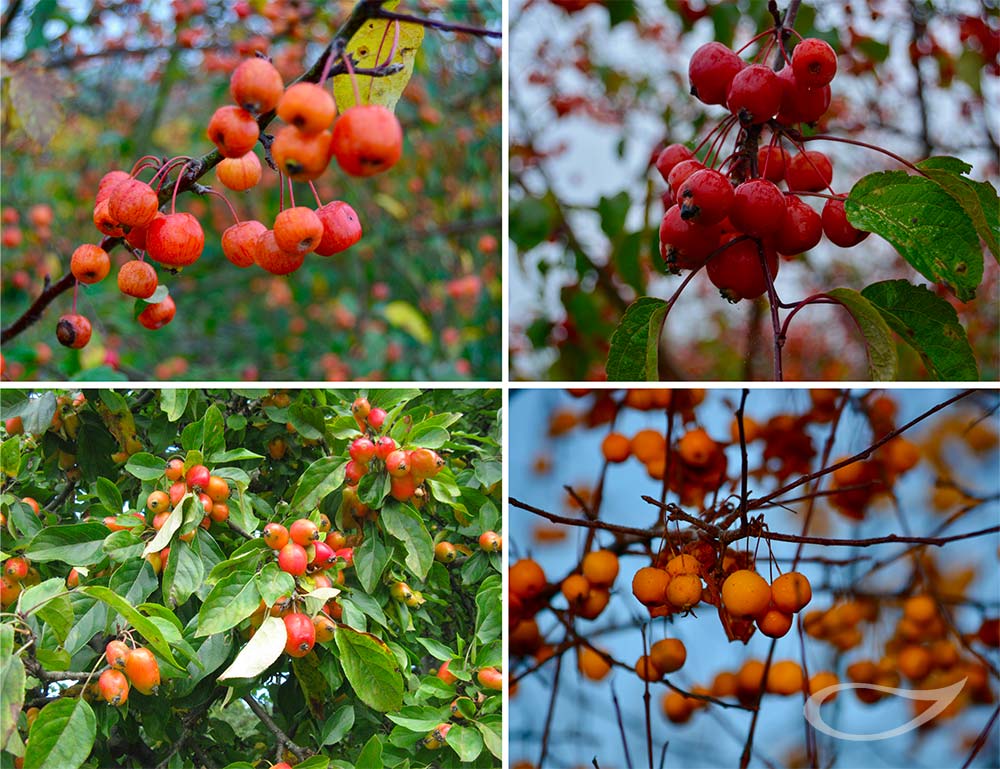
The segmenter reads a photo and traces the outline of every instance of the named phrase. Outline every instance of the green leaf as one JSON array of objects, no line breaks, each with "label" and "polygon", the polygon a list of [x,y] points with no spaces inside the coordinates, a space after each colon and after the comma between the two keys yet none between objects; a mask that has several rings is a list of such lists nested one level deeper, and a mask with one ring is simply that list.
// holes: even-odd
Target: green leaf
[{"label": "green leaf", "polygon": [[161,408],[166,413],[168,421],[175,422],[180,419],[186,409],[191,391],[187,389],[177,388],[171,388],[161,390]]},{"label": "green leaf", "polygon": [[969,217],[958,202],[936,182],[900,171],[872,173],[857,181],[844,205],[848,220],[855,227],[878,234],[890,242],[910,265],[931,281],[944,284],[962,301],[972,300],[983,275],[983,256],[978,235]]},{"label": "green leaf", "polygon": [[237,625],[256,610],[260,601],[260,595],[253,574],[248,572],[236,572],[218,582],[207,597],[199,612],[199,626],[195,637],[205,636],[224,631]]},{"label": "green leaf", "polygon": [[295,577],[281,570],[274,561],[266,564],[256,576],[256,583],[260,596],[268,606],[273,605],[280,597],[292,595],[295,590]]},{"label": "green leaf", "polygon": [[[239,448],[226,451],[218,452],[209,456],[207,459],[214,464],[239,461],[264,459],[262,455],[255,453],[244,448]],[[219,470],[216,470],[216,475],[220,475]]]},{"label": "green leaf", "polygon": [[339,457],[324,457],[313,462],[305,471],[300,478],[295,490],[290,506],[292,512],[301,514],[310,512],[328,495],[339,488],[343,484],[346,465],[346,461]]},{"label": "green leaf", "polygon": [[324,746],[332,745],[341,741],[351,730],[355,721],[354,706],[347,704],[339,708],[324,724],[320,731],[320,743]]},{"label": "green leaf", "polygon": [[476,599],[477,610],[476,625],[476,636],[480,643],[485,644],[501,638],[502,634],[502,590],[499,576],[492,576],[483,581],[477,592]]},{"label": "green leaf", "polygon": [[631,204],[631,197],[627,191],[623,191],[610,198],[602,196],[598,202],[597,209],[601,222],[601,228],[609,238],[614,239],[622,233]]},{"label": "green leaf", "polygon": [[0,749],[7,750],[9,741],[16,734],[18,717],[24,703],[26,677],[24,668],[20,655],[14,656],[14,633],[12,624],[0,624],[0,704]]},{"label": "green leaf", "polygon": [[130,530],[113,531],[105,540],[103,546],[104,553],[113,561],[121,563],[133,558],[141,557],[145,543]]},{"label": "green leaf", "polygon": [[434,729],[441,723],[450,719],[450,714],[447,708],[420,707],[410,706],[401,709],[397,714],[387,714],[386,718],[393,723],[415,732],[428,732]]},{"label": "green leaf", "polygon": [[62,578],[52,578],[29,588],[21,593],[18,603],[18,612],[26,614],[34,614],[52,628],[53,632],[60,643],[64,643],[73,624],[74,614],[72,605],[68,597],[65,583]]},{"label": "green leaf", "polygon": [[52,391],[43,391],[38,397],[29,397],[12,406],[4,408],[4,419],[21,416],[24,432],[31,435],[39,435],[47,431],[50,427],[57,408],[56,394]]},{"label": "green leaf", "polygon": [[117,516],[123,512],[124,508],[124,501],[120,491],[116,485],[108,479],[102,477],[97,479],[96,488],[97,495],[103,505],[109,510],[110,514]]},{"label": "green leaf", "polygon": [[924,171],[950,195],[956,200],[971,220],[979,237],[985,242],[995,259],[1000,259],[1000,200],[992,183],[975,181],[964,176],[971,169],[970,165],[959,159],[950,157],[931,157],[917,164]]},{"label": "green leaf", "polygon": [[611,339],[606,370],[608,381],[658,381],[658,352],[660,331],[667,311],[667,301],[652,297],[641,297],[628,307]]},{"label": "green leaf", "polygon": [[83,764],[91,753],[96,737],[96,718],[89,704],[82,699],[60,698],[42,708],[31,727],[24,759],[24,769],[44,769],[55,767],[62,769],[75,769]]},{"label": "green leaf", "polygon": [[485,746],[495,757],[502,758],[502,721],[500,716],[483,718],[475,724],[483,737]]},{"label": "green leaf", "polygon": [[190,543],[178,540],[172,544],[169,557],[163,573],[163,595],[170,601],[170,605],[176,607],[184,604],[203,582],[204,578],[204,566],[201,556],[197,538]]},{"label": "green leaf", "polygon": [[472,762],[481,754],[484,747],[483,738],[476,729],[455,724],[449,731],[446,737],[446,742],[458,755],[461,760],[466,763]]},{"label": "green leaf", "polygon": [[395,500],[388,500],[381,510],[380,521],[386,532],[401,542],[404,548],[406,566],[418,579],[424,580],[433,562],[434,552],[433,540],[424,526],[421,518],[417,511],[406,505]]},{"label": "green leaf", "polygon": [[371,535],[366,535],[360,546],[355,548],[354,555],[355,571],[364,590],[369,593],[373,592],[389,562],[389,552],[379,536]]},{"label": "green leaf", "polygon": [[373,470],[362,477],[358,485],[358,496],[361,501],[373,509],[381,508],[383,501],[389,493],[391,485],[391,478],[386,472]]},{"label": "green leaf", "polygon": [[876,283],[864,288],[861,294],[876,307],[890,327],[911,347],[919,354],[929,372],[935,379],[954,382],[978,380],[980,375],[973,351],[955,309],[951,304],[922,285],[916,287],[903,279]]},{"label": "green leaf", "polygon": [[202,420],[204,432],[203,454],[207,456],[225,451],[225,440],[224,419],[218,406],[213,403],[206,411]]},{"label": "green leaf", "polygon": [[81,523],[46,527],[36,534],[29,543],[25,553],[31,560],[42,562],[59,560],[73,566],[84,566],[96,563],[103,557],[103,544],[110,531],[102,523]]},{"label": "green leaf", "polygon": [[869,362],[869,376],[874,381],[894,381],[898,373],[898,355],[889,327],[882,315],[875,306],[861,294],[851,289],[839,288],[826,293],[845,308],[852,316],[866,340],[867,344],[866,350]]},{"label": "green leaf", "polygon": [[186,510],[190,510],[193,504],[200,504],[192,492],[188,492],[172,510],[161,527],[147,544],[143,552],[144,556],[159,551],[169,546],[175,533],[182,529],[185,520]]},{"label": "green leaf", "polygon": [[378,407],[384,410],[389,411],[395,407],[403,405],[423,394],[419,389],[411,388],[386,388],[372,391],[369,397],[370,405],[374,408]]},{"label": "green leaf", "polygon": [[325,431],[325,423],[323,412],[318,408],[312,407],[302,403],[293,403],[289,409],[289,421],[299,434],[304,438],[310,440],[317,440],[323,438]]},{"label": "green leaf", "polygon": [[642,251],[642,245],[645,233],[640,231],[627,234],[618,245],[612,258],[619,274],[638,293],[642,293],[645,289],[646,280],[642,270],[640,258]]},{"label": "green leaf", "polygon": [[368,741],[360,753],[355,763],[356,767],[379,767],[383,766],[382,757],[382,745],[379,735],[375,733]]},{"label": "green leaf", "polygon": [[546,240],[556,225],[558,215],[549,197],[543,200],[531,197],[527,197],[511,202],[509,217],[509,235],[519,250],[523,252],[530,250]]},{"label": "green leaf", "polygon": [[385,643],[374,636],[339,625],[335,632],[335,641],[340,654],[340,661],[348,681],[360,700],[376,711],[387,712],[398,710],[402,706],[403,688],[403,679],[396,659]]},{"label": "green leaf", "polygon": [[20,473],[21,459],[20,438],[16,436],[4,440],[0,449],[0,468],[3,474],[11,478],[17,477]]},{"label": "green leaf", "polygon": [[166,461],[149,453],[141,452],[131,455],[125,466],[125,470],[135,477],[142,481],[157,480],[163,476],[166,466]]},{"label": "green leaf", "polygon": [[488,488],[499,482],[502,478],[502,462],[490,460],[488,461],[475,461],[474,468],[475,477],[483,487]]},{"label": "green leaf", "polygon": [[79,588],[80,591],[106,604],[112,609],[117,612],[144,637],[147,642],[157,654],[172,664],[180,667],[163,635],[154,623],[134,609],[126,600],[111,590],[101,586],[87,586]]},{"label": "green leaf", "polygon": [[439,660],[444,661],[454,658],[456,655],[454,651],[443,644],[433,639],[421,637],[418,637],[417,640],[432,656]]}]

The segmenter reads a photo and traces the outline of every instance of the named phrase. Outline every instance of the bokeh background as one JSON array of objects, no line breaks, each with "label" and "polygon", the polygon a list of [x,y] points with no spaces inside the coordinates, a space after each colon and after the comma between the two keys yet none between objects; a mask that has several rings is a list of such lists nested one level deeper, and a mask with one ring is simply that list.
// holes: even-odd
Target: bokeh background
[{"label": "bokeh background", "polygon": [[[818,536],[855,539],[907,532],[920,537],[940,529],[944,536],[996,526],[1000,519],[997,392],[984,390],[930,417],[904,435],[922,447],[923,461],[896,483],[899,513],[885,502],[871,509],[863,522],[849,521],[821,500],[809,533]],[[592,682],[578,674],[575,651],[565,653],[555,696],[553,659],[519,682],[510,702],[510,760],[517,769],[537,766],[550,702],[554,707],[546,767],[592,767],[595,756],[601,769],[625,768],[624,739],[634,766],[646,766],[646,736],[642,681],[633,673],[616,667],[604,681]],[[582,517],[563,486],[569,485],[585,499],[591,499],[602,468],[601,442],[611,429],[607,422],[588,428],[593,396],[575,398],[561,390],[511,390],[509,495],[559,516]],[[765,659],[771,640],[756,632],[748,645],[727,642],[714,607],[703,605],[692,616],[653,621],[631,593],[632,575],[650,560],[639,554],[623,557],[609,607],[594,621],[576,620],[576,627],[591,643],[630,665],[643,653],[639,625],[646,621],[649,643],[668,636],[681,639],[688,650],[685,666],[667,678],[681,687],[710,686],[717,672],[737,670],[746,659]],[[820,765],[843,767],[960,767],[996,703],[965,708],[957,717],[933,722],[934,726],[878,742],[845,742],[818,733]],[[688,724],[674,725],[665,718],[660,702],[668,687],[650,685],[652,737],[656,767],[737,767],[752,717],[750,712],[713,707],[695,712]],[[906,546],[826,547],[808,545],[800,569],[812,581],[813,600],[806,610],[825,608],[852,590],[887,596],[905,589],[914,568],[906,557],[868,574],[874,562],[901,554]],[[936,570],[938,590],[956,597],[955,618],[963,632],[976,633],[983,615],[997,617],[1000,535],[993,534],[926,549],[926,566]],[[541,517],[511,506],[508,521],[510,563],[528,556],[540,562],[550,582],[558,583],[578,565],[587,529],[551,524]],[[802,698],[764,695],[750,767],[805,767]],[[647,527],[656,522],[656,511],[641,496],[660,497],[661,486],[635,458],[608,468],[599,518],[625,526]],[[871,733],[903,725],[913,718],[910,701],[892,696],[874,705],[862,705],[851,692],[842,692],[834,703],[822,706],[826,723],[845,731]],[[846,665],[860,658],[878,659],[900,613],[890,599],[875,626],[866,626],[862,645],[838,657],[832,645],[805,636],[808,671],[835,670],[843,682]],[[807,390],[754,390],[748,396],[746,414],[762,424],[776,414],[805,414],[811,407]],[[712,389],[696,411],[698,422],[717,441],[728,441],[740,390]],[[841,418],[831,456],[837,458],[863,449],[871,443],[871,428],[851,405]],[[898,405],[896,424],[900,426],[957,393],[943,390],[895,390],[889,395]],[[665,429],[663,411],[621,410],[613,429],[629,437],[644,428]],[[764,510],[767,525],[772,532],[800,533],[804,504]],[[1000,728],[995,724],[974,766],[994,767],[1000,752]],[[800,659],[801,647],[794,624],[789,634],[777,641],[774,659]],[[536,618],[547,643],[558,644],[565,634],[551,612],[542,611]],[[774,556],[786,570],[796,545],[772,542]],[[830,425],[815,425],[808,430],[818,451],[822,450]],[[949,521],[969,501],[955,486],[986,501]],[[750,497],[759,497],[776,486],[750,478]],[[731,477],[739,467],[739,444],[726,449]],[[511,667],[514,680],[537,663],[530,656]],[[757,567],[767,577],[767,544],[760,542]],[[749,446],[749,467],[760,464],[760,442]],[[602,531],[594,548],[611,546],[614,538]],[[612,692],[620,703],[624,737],[620,734]],[[557,594],[551,604],[566,609],[565,597]],[[851,395],[864,398],[868,390],[854,390]],[[986,653],[996,666],[996,651]]]},{"label": "bokeh background", "polygon": [[[364,180],[346,176],[334,162],[317,183],[322,200],[342,199],[356,208],[364,229],[364,240],[348,251],[327,259],[312,254],[292,277],[273,277],[254,267],[242,271],[225,260],[218,240],[233,219],[222,200],[185,194],[178,199],[178,209],[196,214],[206,232],[206,249],[200,261],[174,278],[160,271],[178,306],[172,324],[154,333],[133,322],[133,302],[120,296],[113,277],[80,291],[79,309],[94,325],[93,341],[81,352],[61,348],[53,336],[57,318],[71,307],[71,291],[57,299],[38,323],[3,347],[7,376],[16,379],[397,379],[414,380],[499,379],[501,370],[500,227],[501,99],[500,39],[426,30],[412,78],[396,109],[406,137],[403,159],[387,173]],[[200,155],[212,148],[203,131],[214,109],[229,103],[228,76],[242,58],[267,52],[287,82],[312,64],[350,12],[354,2],[176,0],[172,1],[8,0],[1,4],[3,54],[2,325],[11,324],[40,292],[48,275],[55,281],[68,270],[70,254],[79,243],[100,241],[90,219],[97,182],[109,169],[130,167],[141,155]],[[500,0],[476,0],[453,5],[407,0],[397,10],[497,30],[502,26]],[[278,212],[277,175],[265,168],[262,183],[246,193],[226,192],[242,218],[256,217],[269,226]],[[297,203],[315,205],[307,185],[296,184]],[[219,188],[212,170],[201,181]],[[124,250],[114,250],[113,265],[126,258]]]},{"label": "bokeh background", "polygon": [[[651,165],[660,146],[678,141],[693,147],[728,113],[723,107],[707,106],[690,96],[687,69],[692,52],[713,39],[738,48],[772,24],[765,0],[614,0],[512,0],[510,18],[511,374],[514,379],[568,381],[603,378],[609,340],[626,306],[638,296],[671,297],[683,278],[666,274],[656,246],[666,184]],[[883,147],[913,161],[932,155],[956,155],[974,166],[971,177],[997,184],[1000,135],[995,118],[1000,108],[1000,31],[995,2],[878,0],[863,2],[805,0],[799,8],[795,31],[829,41],[840,54],[832,105],[816,129]],[[702,270],[669,314],[659,353],[663,380],[746,380],[771,378],[771,324],[765,301],[726,304]],[[860,288],[892,277],[927,284],[884,240],[874,236],[850,251],[825,242],[801,259],[783,261],[776,285],[783,301],[795,301],[835,287]],[[848,314],[836,308],[813,306],[795,317],[785,349],[785,380],[855,380],[868,378],[863,341]],[[949,296],[969,334],[984,380],[996,379],[998,368],[997,262],[986,253],[986,274],[975,301],[963,305]],[[859,147],[824,142],[819,148],[834,160],[834,190],[846,193],[865,173],[901,167],[885,156]],[[900,379],[926,379],[925,369],[910,348],[900,347]]]}]

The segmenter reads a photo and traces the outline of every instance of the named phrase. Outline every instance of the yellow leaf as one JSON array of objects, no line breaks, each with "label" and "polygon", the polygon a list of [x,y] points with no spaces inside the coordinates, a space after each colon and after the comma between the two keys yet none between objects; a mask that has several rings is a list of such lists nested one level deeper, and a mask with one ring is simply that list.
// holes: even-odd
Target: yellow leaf
[{"label": "yellow leaf", "polygon": [[407,219],[408,215],[405,207],[399,201],[392,197],[383,193],[376,193],[373,199],[385,211],[398,220],[402,221]]},{"label": "yellow leaf", "polygon": [[[392,63],[400,64],[404,67],[399,73],[383,77],[356,76],[361,104],[379,104],[393,111],[412,74],[416,55],[424,36],[424,27],[417,24],[376,19],[371,19],[353,36],[347,46],[346,52],[352,55],[357,67],[372,68],[385,63],[393,47],[394,38],[398,26],[398,41]],[[345,74],[334,77],[334,95],[340,113],[357,103],[350,75]],[[387,9],[394,4],[388,3]]]},{"label": "yellow leaf", "polygon": [[424,344],[429,344],[433,337],[432,332],[424,316],[412,305],[404,301],[392,301],[385,308],[385,317],[390,324],[405,331],[418,341]]},{"label": "yellow leaf", "polygon": [[24,65],[10,68],[9,98],[20,126],[29,137],[43,147],[47,147],[64,123],[64,114],[63,105],[72,94],[72,89],[55,73],[36,67]]}]

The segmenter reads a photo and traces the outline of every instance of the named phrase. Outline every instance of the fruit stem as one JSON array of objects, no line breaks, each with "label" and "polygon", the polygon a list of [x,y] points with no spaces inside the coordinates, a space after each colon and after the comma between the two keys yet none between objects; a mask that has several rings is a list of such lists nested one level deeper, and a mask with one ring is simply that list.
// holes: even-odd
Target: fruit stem
[{"label": "fruit stem", "polygon": [[189,161],[185,163],[178,175],[174,186],[174,190],[171,201],[171,214],[175,214],[176,199],[181,181],[187,168],[191,163],[190,159]]},{"label": "fruit stem", "polygon": [[231,212],[237,224],[239,224],[240,220],[232,204],[224,194],[214,189],[209,188],[205,190],[208,194],[214,195],[220,198],[224,201]]},{"label": "fruit stem", "polygon": [[361,104],[359,87],[357,82],[357,78],[353,68],[352,59],[350,55],[344,55],[343,60],[352,84],[355,100],[355,106],[359,106]]},{"label": "fruit stem", "polygon": [[[385,28],[375,58],[375,68],[388,66],[394,57],[397,49],[400,35],[400,23],[398,20],[393,22],[394,28],[394,36],[392,46],[385,62],[379,65],[379,59],[388,31],[388,24]],[[375,79],[370,77],[368,97],[370,102]]]},{"label": "fruit stem", "polygon": [[311,190],[317,203],[317,207],[322,207],[322,203],[315,186],[313,182],[309,181],[308,183]]},{"label": "fruit stem", "polygon": [[[825,140],[850,144],[861,147],[881,153],[893,159],[920,175],[929,178],[927,173],[912,163],[890,151],[880,147],[864,142],[845,138],[822,134],[818,134],[811,136],[800,136],[799,141],[803,142],[817,140]],[[790,136],[788,137],[795,143],[795,139]]]},{"label": "fruit stem", "polygon": [[160,162],[158,158],[152,155],[147,154],[136,161],[129,176],[135,177],[143,168],[148,167],[147,161],[151,160],[157,163]]},{"label": "fruit stem", "polygon": [[75,314],[77,310],[77,303],[80,283],[77,279],[74,284],[73,293],[72,308],[72,312]]},{"label": "fruit stem", "polygon": [[296,207],[294,196],[293,181],[289,175],[288,180],[288,187],[290,203],[292,208]]},{"label": "fruit stem", "polygon": [[278,172],[279,178],[279,212],[284,211],[284,179],[283,175],[280,171]]},{"label": "fruit stem", "polygon": [[747,48],[754,43],[764,37],[770,35],[774,35],[778,32],[776,27],[772,27],[760,33],[752,38],[739,49],[735,53],[739,55]]}]

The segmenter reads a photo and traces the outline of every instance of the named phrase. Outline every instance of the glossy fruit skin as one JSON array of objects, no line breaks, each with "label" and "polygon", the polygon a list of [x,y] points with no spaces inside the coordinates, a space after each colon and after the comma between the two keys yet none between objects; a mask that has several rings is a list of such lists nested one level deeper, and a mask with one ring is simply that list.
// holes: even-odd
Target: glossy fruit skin
[{"label": "glossy fruit skin", "polygon": [[239,158],[251,152],[259,137],[259,127],[251,114],[242,108],[235,106],[223,106],[216,110],[209,122],[206,131],[207,136],[216,146],[221,154],[227,158]]},{"label": "glossy fruit skin", "polygon": [[171,486],[168,493],[170,498],[170,505],[176,507],[187,492],[187,484],[183,481],[176,481]]},{"label": "glossy fruit skin", "polygon": [[333,153],[342,169],[350,175],[363,177],[375,175],[391,168],[402,156],[403,134],[399,121],[391,111],[379,105],[360,105],[347,109],[334,125],[332,147]]},{"label": "glossy fruit skin", "polygon": [[439,667],[435,675],[443,682],[450,685],[456,683],[458,679],[449,669],[450,660],[445,660]]},{"label": "glossy fruit skin", "polygon": [[126,661],[125,673],[133,687],[145,695],[155,694],[160,684],[160,673],[158,664],[152,652],[142,646],[132,650]]},{"label": "glossy fruit skin", "polygon": [[157,194],[147,183],[134,179],[128,179],[115,186],[108,199],[108,210],[110,215],[122,225],[129,228],[146,226],[152,221],[158,211],[159,205]]},{"label": "glossy fruit skin", "polygon": [[828,199],[823,209],[822,218],[823,232],[829,240],[840,247],[849,248],[858,244],[868,237],[870,233],[858,230],[848,222],[844,205],[845,196],[839,196],[834,199]]},{"label": "glossy fruit skin", "polygon": [[808,88],[820,88],[828,85],[836,75],[837,67],[837,58],[836,53],[830,45],[824,41],[816,38],[806,38],[798,43],[793,50],[792,59],[792,68],[797,80]]},{"label": "glossy fruit skin", "polygon": [[216,176],[224,186],[233,191],[243,191],[253,188],[260,181],[262,174],[262,166],[256,154],[252,150],[243,156],[236,158],[226,158],[221,161],[216,168]]},{"label": "glossy fruit skin", "polygon": [[771,594],[770,587],[766,581],[754,571],[743,569],[734,572],[727,577],[723,584],[722,591],[723,604],[729,613],[738,617],[755,616],[766,610],[770,602]]},{"label": "glossy fruit skin", "polygon": [[674,204],[665,213],[659,229],[660,253],[668,268],[674,271],[699,268],[719,244],[719,230],[714,226],[700,224],[694,221],[685,221],[682,217],[680,206]]},{"label": "glossy fruit skin", "polygon": [[666,600],[666,593],[670,580],[669,574],[664,570],[650,566],[641,568],[633,575],[632,591],[637,600],[646,606],[653,606],[662,605]]},{"label": "glossy fruit skin", "polygon": [[675,144],[669,145],[662,150],[655,161],[655,165],[665,182],[669,180],[669,172],[679,163],[686,160],[696,159],[694,153],[687,147],[681,144]]},{"label": "glossy fruit skin", "polygon": [[[329,256],[342,252],[360,241],[363,235],[361,225],[355,210],[348,204],[341,201],[333,201],[316,210],[316,214],[319,218],[323,227],[322,237],[315,249],[316,253],[322,256]],[[381,426],[372,425],[376,430]]]},{"label": "glossy fruit skin", "polygon": [[314,551],[314,555],[309,565],[316,568],[323,569],[327,568],[332,565],[336,557],[333,550],[323,541],[317,541],[313,543]]},{"label": "glossy fruit skin", "polygon": [[678,639],[664,639],[653,644],[650,648],[649,657],[653,665],[663,674],[670,674],[682,668],[686,660],[686,646]]},{"label": "glossy fruit skin", "polygon": [[301,518],[295,520],[289,528],[289,534],[291,541],[304,547],[320,539],[318,527],[309,519]]},{"label": "glossy fruit skin", "polygon": [[457,557],[458,553],[455,547],[451,542],[443,541],[436,544],[434,550],[434,554],[435,558],[438,562],[447,564],[455,561]]},{"label": "glossy fruit skin", "polygon": [[351,486],[356,486],[367,472],[367,465],[352,459],[345,465],[345,482]]},{"label": "glossy fruit skin", "polygon": [[83,348],[89,342],[92,332],[90,321],[84,316],[72,313],[62,315],[57,323],[56,334],[58,341],[64,346],[74,349]]},{"label": "glossy fruit skin", "polygon": [[829,160],[823,153],[816,151],[808,151],[798,153],[787,160],[785,172],[786,181],[790,191],[820,191],[826,189],[832,180],[832,166]]},{"label": "glossy fruit skin", "polygon": [[673,167],[669,173],[667,181],[676,201],[683,183],[694,173],[706,167],[697,159],[690,160],[682,160]]},{"label": "glossy fruit skin", "polygon": [[268,230],[261,222],[254,220],[248,220],[232,225],[224,231],[221,240],[223,252],[227,259],[236,266],[242,268],[249,267],[254,264],[257,247],[260,236]]},{"label": "glossy fruit skin", "polygon": [[[756,241],[749,239],[732,242],[709,262],[707,270],[710,279],[728,301],[736,302],[742,299],[755,299],[767,292],[767,277],[761,267],[760,252]],[[777,254],[770,245],[764,244],[763,250],[768,271],[772,280],[776,278],[779,266]]]},{"label": "glossy fruit skin", "polygon": [[477,673],[477,681],[485,688],[497,691],[502,690],[502,675],[495,667],[487,667],[480,669]]},{"label": "glossy fruit skin", "polygon": [[779,254],[791,256],[802,253],[816,246],[822,238],[823,230],[821,218],[811,207],[797,196],[791,194],[786,196],[786,207],[783,224],[775,236],[774,245]]},{"label": "glossy fruit skin", "polygon": [[424,448],[419,448],[412,451],[409,456],[411,471],[414,475],[425,479],[434,477],[445,467],[445,460],[433,450]]},{"label": "glossy fruit skin", "polygon": [[410,474],[410,468],[408,452],[398,449],[390,453],[386,458],[386,466],[390,475],[394,477],[401,477]]},{"label": "glossy fruit skin", "polygon": [[119,670],[112,669],[108,669],[101,674],[98,680],[98,687],[102,697],[105,701],[113,705],[118,706],[125,704],[128,700],[129,688],[129,683],[124,673]]},{"label": "glossy fruit skin", "polygon": [[777,183],[784,179],[784,172],[785,160],[787,154],[782,147],[773,145],[759,147],[757,158],[757,166],[759,174],[764,178],[770,181]]},{"label": "glossy fruit skin", "polygon": [[416,484],[413,478],[407,474],[403,476],[391,477],[390,486],[390,493],[393,498],[399,501],[406,501],[410,499],[415,495],[416,489]]},{"label": "glossy fruit skin", "polygon": [[271,148],[272,156],[279,169],[294,180],[303,181],[315,179],[325,171],[331,157],[332,133],[328,130],[312,135],[304,134],[295,127],[290,125],[282,128],[276,133]]},{"label": "glossy fruit skin", "polygon": [[387,413],[384,409],[378,408],[373,408],[366,418],[367,423],[376,431],[381,430],[387,417]]},{"label": "glossy fruit skin", "polygon": [[703,45],[695,51],[689,63],[689,80],[692,94],[705,104],[725,104],[728,91],[733,79],[745,66],[743,60],[734,52],[722,43],[712,41]]},{"label": "glossy fruit skin", "polygon": [[93,222],[95,226],[102,234],[114,237],[122,237],[126,234],[119,222],[110,215],[108,199],[106,199],[96,205],[93,214]]},{"label": "glossy fruit skin", "polygon": [[706,168],[696,172],[686,179],[681,186],[677,199],[680,206],[681,219],[692,221],[705,226],[719,223],[728,215],[734,199],[734,190],[728,179],[718,171]]},{"label": "glossy fruit skin", "polygon": [[826,112],[830,105],[832,97],[832,88],[828,85],[817,88],[809,88],[802,85],[796,78],[791,68],[786,67],[777,74],[782,90],[781,106],[775,119],[781,124],[790,125],[803,122],[812,123],[820,119]]},{"label": "glossy fruit skin", "polygon": [[178,458],[174,458],[169,461],[165,470],[165,477],[171,481],[178,481],[183,477],[184,471],[184,461]]},{"label": "glossy fruit skin", "polygon": [[200,490],[206,488],[209,483],[211,475],[209,469],[203,465],[194,465],[187,470],[185,480],[189,488]]},{"label": "glossy fruit skin", "polygon": [[289,542],[278,551],[278,564],[280,569],[294,576],[300,576],[305,573],[308,563],[308,557],[304,547],[293,542]]},{"label": "glossy fruit skin", "polygon": [[349,450],[349,454],[354,461],[367,465],[375,456],[376,448],[374,443],[368,437],[359,437],[350,444]]},{"label": "glossy fruit skin", "polygon": [[103,176],[98,185],[98,189],[95,198],[95,206],[107,200],[117,185],[126,180],[131,178],[127,172],[119,170],[115,170],[109,172]]},{"label": "glossy fruit skin", "polygon": [[781,106],[782,88],[777,76],[769,66],[755,64],[747,67],[736,74],[731,83],[727,95],[727,106],[734,115],[738,116],[743,123],[757,124],[765,122],[776,115]]},{"label": "glossy fruit skin", "polygon": [[111,266],[109,254],[98,246],[90,244],[82,244],[76,248],[71,257],[71,270],[75,278],[82,283],[93,284],[102,280],[108,275]]},{"label": "glossy fruit skin", "polygon": [[772,638],[780,638],[787,634],[791,627],[793,621],[791,615],[776,608],[770,608],[756,618],[757,625],[760,631],[765,635]]},{"label": "glossy fruit skin", "polygon": [[382,436],[375,441],[376,451],[376,456],[381,460],[386,461],[391,454],[397,450],[397,445],[394,439],[389,436]]},{"label": "glossy fruit skin", "polygon": [[298,612],[288,614],[283,617],[287,633],[285,648],[286,654],[293,657],[304,657],[314,646],[316,639],[315,627],[307,615]]},{"label": "glossy fruit skin", "polygon": [[229,498],[230,494],[229,486],[226,480],[218,476],[210,475],[208,483],[205,490],[213,502],[224,502]]},{"label": "glossy fruit skin", "polygon": [[289,538],[288,530],[282,525],[278,523],[272,522],[265,525],[262,536],[269,548],[276,550],[280,550],[288,544]]},{"label": "glossy fruit skin", "polygon": [[318,614],[312,620],[315,632],[315,642],[321,643],[325,643],[333,639],[337,625],[328,617],[322,614]]},{"label": "glossy fruit skin", "polygon": [[160,490],[156,490],[147,495],[146,508],[155,515],[169,510],[170,504],[169,496],[164,492]]},{"label": "glossy fruit skin", "polygon": [[336,114],[336,104],[329,92],[315,83],[299,82],[290,86],[281,97],[277,105],[278,116],[286,123],[295,127],[304,134],[309,135],[316,134],[329,128]]},{"label": "glossy fruit skin", "polygon": [[276,275],[282,275],[289,274],[297,270],[303,265],[305,253],[294,253],[285,251],[279,247],[273,230],[266,230],[259,236],[254,254],[254,259],[257,265],[269,272]]},{"label": "glossy fruit skin", "polygon": [[488,531],[481,534],[478,541],[481,549],[486,552],[498,553],[502,548],[502,538],[495,531]]},{"label": "glossy fruit skin", "polygon": [[672,577],[666,591],[666,597],[668,602],[677,609],[686,611],[700,602],[702,593],[702,586],[701,579],[695,574],[686,573]]},{"label": "glossy fruit skin", "polygon": [[158,286],[158,279],[155,269],[148,263],[136,260],[131,260],[122,265],[118,272],[117,281],[120,291],[126,295],[141,299],[147,299],[154,294]]},{"label": "glossy fruit skin", "polygon": [[150,330],[156,330],[168,324],[176,316],[176,306],[172,297],[167,296],[163,301],[149,305],[141,312],[137,318],[138,322],[144,327]]},{"label": "glossy fruit skin", "polygon": [[123,642],[119,640],[112,640],[106,645],[105,656],[108,663],[111,668],[122,671],[125,670],[127,660],[131,653],[131,649]]},{"label": "glossy fruit skin", "polygon": [[14,557],[8,559],[4,565],[4,573],[11,579],[18,581],[22,580],[27,576],[29,568],[28,562],[23,557]]},{"label": "glossy fruit skin", "polygon": [[170,214],[153,220],[148,229],[146,239],[146,249],[151,258],[165,265],[176,268],[191,265],[199,259],[204,249],[204,233],[198,220],[191,214],[182,212]]},{"label": "glossy fruit skin", "polygon": [[303,206],[286,209],[279,213],[275,221],[273,232],[278,248],[286,252],[296,254],[304,254],[313,251],[319,244],[323,236],[324,229],[322,222],[313,210]]},{"label": "glossy fruit skin", "polygon": [[605,550],[598,550],[587,553],[582,560],[582,573],[590,582],[592,586],[601,587],[610,587],[614,582],[619,572],[620,565],[617,555],[611,551]]},{"label": "glossy fruit skin", "polygon": [[750,236],[759,238],[771,235],[778,231],[784,223],[786,205],[783,193],[775,184],[765,179],[758,178],[745,181],[736,187],[729,215],[730,222],[740,231]]},{"label": "glossy fruit skin", "polygon": [[253,115],[268,112],[275,108],[284,90],[284,85],[280,74],[271,62],[264,58],[256,57],[243,60],[232,73],[230,81],[230,93],[235,103]]},{"label": "glossy fruit skin", "polygon": [[788,572],[775,579],[771,586],[772,600],[776,608],[786,613],[793,613],[801,611],[810,601],[812,596],[811,586],[807,578],[799,572]]}]

